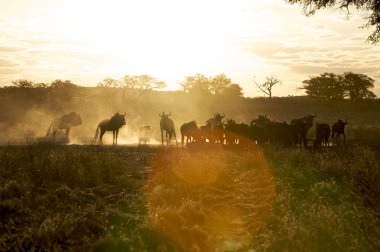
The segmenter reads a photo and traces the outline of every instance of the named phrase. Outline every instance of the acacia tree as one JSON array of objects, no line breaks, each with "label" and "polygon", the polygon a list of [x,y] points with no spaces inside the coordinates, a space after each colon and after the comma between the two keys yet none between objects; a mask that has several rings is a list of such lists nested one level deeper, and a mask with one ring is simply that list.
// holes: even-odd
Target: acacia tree
[{"label": "acacia tree", "polygon": [[230,98],[233,97],[241,97],[243,96],[243,92],[242,89],[239,84],[232,84],[225,88],[225,89],[223,93],[223,96]]},{"label": "acacia tree", "polygon": [[348,73],[344,73],[344,84],[343,84],[349,98],[354,101],[365,99],[371,99],[376,97],[376,96],[373,92],[368,89],[373,88],[374,88],[374,79],[373,79],[366,75],[362,74],[357,74],[350,72],[346,72]]},{"label": "acacia tree", "polygon": [[308,80],[303,80],[303,86],[299,89],[304,89],[307,95],[318,98],[337,99],[344,99],[344,90],[343,86],[342,77],[337,75],[333,73],[324,73],[317,76],[313,76]]},{"label": "acacia tree", "polygon": [[166,87],[166,83],[162,81],[160,81],[153,77],[148,75],[125,75],[119,82],[119,86],[124,89],[123,90],[123,103],[125,100],[126,94],[128,94],[129,99],[136,102],[138,100],[148,91],[150,90],[162,88]]},{"label": "acacia tree", "polygon": [[256,86],[259,90],[270,98],[272,97],[272,91],[274,86],[278,84],[281,84],[281,81],[277,78],[273,76],[268,76],[270,77],[266,77],[266,81],[263,83],[257,83],[255,79],[254,82]]},{"label": "acacia tree", "polygon": [[108,77],[99,82],[97,84],[98,87],[110,88],[114,88],[119,86],[119,81],[115,79]]},{"label": "acacia tree", "polygon": [[367,11],[367,15],[364,17],[367,21],[366,27],[375,27],[375,29],[371,35],[366,39],[374,44],[379,43],[380,39],[380,0],[287,0],[288,3],[293,4],[299,4],[303,6],[304,11],[306,15],[310,15],[314,14],[318,10],[328,8],[337,7],[341,9],[345,9],[349,14],[349,7],[355,7],[359,9]]},{"label": "acacia tree", "polygon": [[307,80],[303,80],[303,86],[299,89],[304,89],[307,95],[312,97],[332,99],[342,99],[346,97],[352,100],[358,100],[374,98],[377,97],[369,89],[374,87],[374,80],[371,78],[363,74],[357,74],[349,72],[342,75],[337,75],[333,73],[324,73],[318,76],[314,76]]},{"label": "acacia tree", "polygon": [[201,94],[205,94],[209,93],[210,80],[205,75],[201,74],[197,74],[193,76],[186,76],[184,81],[179,84],[183,87],[184,92]]},{"label": "acacia tree", "polygon": [[209,90],[211,94],[216,95],[222,95],[228,87],[230,87],[232,83],[231,79],[227,78],[227,76],[223,73],[210,78],[209,86]]},{"label": "acacia tree", "polygon": [[24,79],[18,79],[20,80],[12,81],[12,85],[15,87],[20,88],[33,88],[35,87],[35,83],[32,81],[31,81]]},{"label": "acacia tree", "polygon": [[50,85],[50,87],[55,88],[73,88],[77,87],[77,85],[73,83],[69,80],[61,81],[63,80],[58,79],[56,80],[54,80]]}]

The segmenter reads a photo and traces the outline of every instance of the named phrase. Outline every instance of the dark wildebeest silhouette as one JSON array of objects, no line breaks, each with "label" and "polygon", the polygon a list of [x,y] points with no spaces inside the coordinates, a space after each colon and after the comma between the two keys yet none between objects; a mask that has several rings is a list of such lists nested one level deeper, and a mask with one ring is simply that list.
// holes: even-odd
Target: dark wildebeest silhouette
[{"label": "dark wildebeest silhouette", "polygon": [[211,130],[211,134],[208,139],[209,139],[209,142],[212,142],[223,143],[224,137],[224,128],[222,123],[222,119],[225,117],[224,112],[222,116],[220,113],[215,113],[214,116],[206,121],[206,125],[208,125],[210,130]]},{"label": "dark wildebeest silhouette", "polygon": [[328,124],[324,123],[317,123],[316,128],[316,134],[315,139],[313,143],[314,148],[317,148],[321,146],[322,145],[329,146],[330,129],[330,127]]},{"label": "dark wildebeest silhouette", "polygon": [[245,145],[250,143],[251,139],[251,129],[249,125],[244,123],[236,123],[236,121],[232,119],[228,119],[226,123],[224,124],[225,128],[225,133],[226,143],[229,144],[243,144]]},{"label": "dark wildebeest silhouette", "polygon": [[264,132],[267,134],[269,143],[275,145],[286,147],[290,147],[296,144],[297,142],[297,134],[296,129],[294,125],[290,125],[285,122],[281,122],[273,121],[274,122],[267,123],[264,128]]},{"label": "dark wildebeest silhouette", "polygon": [[150,142],[150,133],[151,127],[148,125],[147,125],[139,128],[139,133],[138,144],[141,145],[145,145]]},{"label": "dark wildebeest silhouette", "polygon": [[251,134],[250,132],[250,137],[252,141],[258,144],[261,144],[268,143],[269,139],[269,136],[267,131],[268,125],[269,124],[273,122],[265,115],[259,115],[257,119],[252,120],[250,124],[250,128]]},{"label": "dark wildebeest silhouette", "polygon": [[174,124],[172,120],[168,117],[171,116],[171,112],[170,114],[166,114],[163,112],[158,115],[161,117],[160,124],[161,135],[162,141],[162,146],[164,142],[163,133],[163,131],[165,131],[165,135],[167,146],[171,140],[173,134],[177,145],[177,142]]},{"label": "dark wildebeest silhouette", "polygon": [[101,121],[98,125],[95,135],[95,139],[96,141],[100,128],[100,135],[99,139],[102,144],[102,138],[106,131],[112,131],[113,133],[113,144],[117,144],[118,133],[120,128],[126,124],[125,118],[126,114],[122,114],[116,113],[109,119]]},{"label": "dark wildebeest silhouette", "polygon": [[199,130],[200,138],[202,142],[207,142],[205,141],[209,140],[209,142],[211,142],[212,136],[212,130],[210,125],[208,124],[200,126]]},{"label": "dark wildebeest silhouette", "polygon": [[198,140],[199,138],[199,130],[195,120],[192,121],[184,124],[180,127],[181,137],[181,143],[183,148],[185,138],[186,136],[186,143],[192,142]]},{"label": "dark wildebeest silhouette", "polygon": [[335,140],[335,142],[338,143],[338,137],[341,135],[343,135],[344,142],[345,144],[345,134],[344,130],[346,125],[348,124],[347,119],[346,122],[343,122],[343,121],[339,119],[336,123],[333,124],[332,129],[332,136],[333,144]]},{"label": "dark wildebeest silhouette", "polygon": [[308,140],[307,138],[307,134],[308,130],[312,127],[313,123],[313,119],[317,116],[313,115],[309,115],[302,118],[297,119],[293,119],[291,122],[291,126],[292,124],[296,133],[297,140],[297,144],[304,145],[302,146],[307,147]]},{"label": "dark wildebeest silhouette", "polygon": [[49,136],[51,133],[53,136],[54,141],[58,130],[65,130],[65,132],[66,136],[68,139],[71,127],[81,125],[82,121],[80,115],[75,112],[71,112],[71,113],[63,115],[62,117],[54,119],[48,129],[46,136]]}]

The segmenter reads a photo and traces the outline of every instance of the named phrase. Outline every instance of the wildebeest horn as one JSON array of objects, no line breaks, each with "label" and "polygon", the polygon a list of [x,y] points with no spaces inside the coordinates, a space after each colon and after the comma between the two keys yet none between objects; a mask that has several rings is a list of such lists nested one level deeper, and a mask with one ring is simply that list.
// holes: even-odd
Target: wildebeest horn
[{"label": "wildebeest horn", "polygon": [[215,112],[214,117],[217,117],[218,113],[216,113]]},{"label": "wildebeest horn", "polygon": [[222,118],[226,117],[225,116],[224,112],[223,114],[222,112],[223,116],[220,117]]}]

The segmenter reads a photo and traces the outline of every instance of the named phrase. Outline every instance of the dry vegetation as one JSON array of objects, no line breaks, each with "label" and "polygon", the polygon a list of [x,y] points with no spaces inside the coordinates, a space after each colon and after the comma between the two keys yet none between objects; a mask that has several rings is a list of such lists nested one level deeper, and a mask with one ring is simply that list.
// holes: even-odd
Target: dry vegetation
[{"label": "dry vegetation", "polygon": [[0,250],[45,250],[148,251],[231,251],[252,249],[259,250],[310,250],[314,251],[337,250],[375,251],[380,248],[379,199],[379,160],[374,151],[362,146],[351,146],[314,152],[297,149],[283,149],[271,148],[253,151],[213,150],[202,152],[175,149],[121,147],[29,145],[25,146],[4,146],[0,148],[1,196],[0,206],[1,216]]}]

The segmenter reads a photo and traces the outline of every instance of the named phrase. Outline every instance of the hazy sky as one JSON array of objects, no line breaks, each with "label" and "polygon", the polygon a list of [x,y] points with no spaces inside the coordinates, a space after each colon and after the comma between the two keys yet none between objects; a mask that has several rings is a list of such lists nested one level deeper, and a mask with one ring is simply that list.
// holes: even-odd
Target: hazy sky
[{"label": "hazy sky", "polygon": [[273,75],[282,80],[283,84],[274,88],[274,96],[300,95],[304,92],[296,90],[304,79],[327,71],[339,74],[348,71],[367,74],[376,80],[376,94],[380,97],[380,45],[374,46],[365,41],[371,30],[358,28],[366,23],[354,9],[348,19],[346,13],[336,10],[322,11],[311,17],[305,17],[300,6],[287,5],[283,0],[103,0],[0,0],[0,86],[10,85],[11,81],[22,78],[40,82],[50,82],[56,79],[68,79],[77,84],[85,86],[95,86],[97,82],[107,77],[119,79],[124,75],[148,74],[166,82],[172,90],[180,89],[179,83],[186,77],[200,73],[210,77],[223,72],[234,82],[243,86],[245,96],[260,96],[252,81],[263,82],[266,76]]}]

